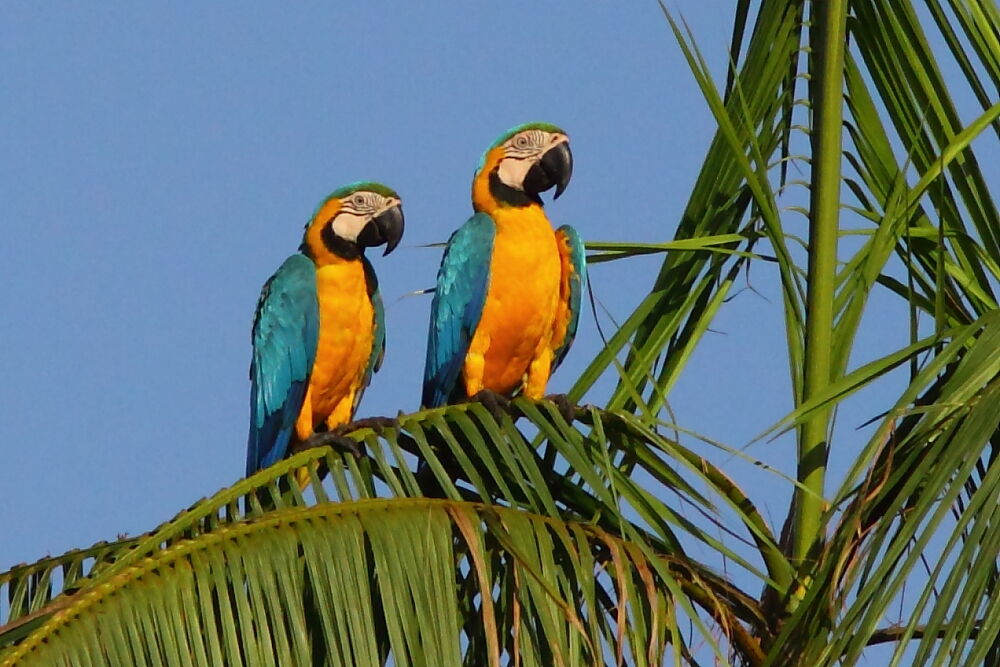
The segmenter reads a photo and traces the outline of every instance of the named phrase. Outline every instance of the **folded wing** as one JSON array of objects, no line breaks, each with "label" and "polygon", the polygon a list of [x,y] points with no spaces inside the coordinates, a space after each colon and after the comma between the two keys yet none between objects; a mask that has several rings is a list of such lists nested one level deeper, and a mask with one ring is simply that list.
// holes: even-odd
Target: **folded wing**
[{"label": "folded wing", "polygon": [[586,289],[587,274],[586,269],[586,258],[583,240],[574,228],[564,224],[556,230],[556,237],[561,259],[562,267],[559,304],[557,308],[553,341],[553,371],[560,365],[576,335],[582,306],[582,296]]},{"label": "folded wing", "polygon": [[247,455],[247,475],[276,462],[284,457],[303,403],[316,352],[319,327],[319,311],[317,295],[315,266],[309,258],[300,254],[289,257],[265,285],[258,301],[252,332],[253,353],[250,370],[251,388],[251,416]]},{"label": "folded wing", "polygon": [[422,403],[423,407],[437,407],[464,396],[459,382],[462,367],[472,338],[481,317],[489,284],[490,266],[496,229],[494,221],[486,213],[477,213],[453,234],[448,242],[439,272],[432,305],[423,386]]}]

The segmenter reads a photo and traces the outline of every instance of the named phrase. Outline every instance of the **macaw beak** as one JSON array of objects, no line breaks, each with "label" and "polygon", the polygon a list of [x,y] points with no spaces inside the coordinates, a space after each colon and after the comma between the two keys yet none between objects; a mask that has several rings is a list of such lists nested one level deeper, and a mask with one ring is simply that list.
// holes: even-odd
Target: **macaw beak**
[{"label": "macaw beak", "polygon": [[551,188],[556,187],[554,198],[558,198],[566,188],[571,178],[573,164],[572,155],[567,141],[562,141],[546,151],[538,162],[530,168],[524,180],[523,188],[526,193],[536,195]]},{"label": "macaw beak", "polygon": [[395,249],[403,236],[404,226],[404,216],[400,205],[396,205],[384,211],[370,220],[361,231],[357,238],[357,244],[362,247],[372,247],[385,244],[386,248],[383,254],[387,255]]}]

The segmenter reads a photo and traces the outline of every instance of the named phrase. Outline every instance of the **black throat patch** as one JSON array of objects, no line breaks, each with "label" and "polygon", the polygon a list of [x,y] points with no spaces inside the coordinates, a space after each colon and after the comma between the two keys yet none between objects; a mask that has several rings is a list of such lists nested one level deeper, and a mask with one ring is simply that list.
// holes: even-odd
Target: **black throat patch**
[{"label": "black throat patch", "polygon": [[[321,231],[321,238],[324,245],[331,252],[344,259],[351,260],[357,259],[363,255],[362,249],[355,243],[337,236],[333,229],[332,224],[327,223]],[[307,256],[309,253],[305,243],[303,243]]]},{"label": "black throat patch", "polygon": [[523,191],[512,188],[501,181],[497,169],[495,169],[489,173],[489,187],[490,193],[496,201],[505,204],[516,207],[528,206],[532,203],[542,205],[542,201],[539,195],[535,194],[529,194]]}]

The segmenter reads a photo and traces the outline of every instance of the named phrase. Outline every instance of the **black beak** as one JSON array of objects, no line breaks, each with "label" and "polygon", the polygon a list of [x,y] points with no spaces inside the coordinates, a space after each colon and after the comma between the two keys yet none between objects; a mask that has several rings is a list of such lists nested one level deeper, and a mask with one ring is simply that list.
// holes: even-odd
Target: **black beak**
[{"label": "black beak", "polygon": [[523,188],[526,193],[536,195],[551,188],[556,187],[554,198],[558,198],[566,188],[571,178],[573,163],[572,156],[568,142],[563,141],[548,150],[542,157],[528,172],[524,181]]},{"label": "black beak", "polygon": [[404,227],[404,218],[401,207],[397,205],[383,212],[374,218],[361,230],[356,242],[360,247],[372,247],[385,244],[386,248],[383,254],[388,255],[399,243],[403,235]]}]

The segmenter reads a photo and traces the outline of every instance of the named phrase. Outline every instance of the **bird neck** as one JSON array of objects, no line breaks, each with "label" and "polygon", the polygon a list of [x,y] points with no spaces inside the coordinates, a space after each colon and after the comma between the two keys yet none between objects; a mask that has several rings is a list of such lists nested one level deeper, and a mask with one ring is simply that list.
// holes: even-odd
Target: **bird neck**
[{"label": "bird neck", "polygon": [[499,177],[499,165],[504,156],[503,149],[498,147],[489,151],[484,157],[482,163],[473,180],[472,189],[472,200],[474,210],[492,215],[498,208],[523,208],[535,206],[540,207],[543,203],[538,195],[533,195],[506,185]]},{"label": "bird neck", "polygon": [[324,266],[359,261],[363,256],[363,251],[355,244],[338,237],[330,233],[321,235],[325,238],[318,244],[311,243],[308,239],[304,239],[298,250],[308,257],[318,266]]},{"label": "bird neck", "polygon": [[329,225],[312,225],[307,230],[300,247],[300,251],[308,257],[319,267],[330,265],[359,261],[363,255],[363,251],[358,245],[337,236]]},{"label": "bird neck", "polygon": [[334,231],[331,222],[340,209],[340,201],[332,197],[321,205],[306,228],[300,247],[300,251],[311,259],[318,266],[322,266],[359,260],[363,255],[363,249],[355,243],[337,236]]},{"label": "bird neck", "polygon": [[489,214],[496,226],[498,238],[502,236],[512,239],[516,239],[517,243],[530,243],[551,242],[554,232],[551,223],[548,219],[543,208],[537,205],[520,207],[502,206],[493,209]]}]

